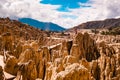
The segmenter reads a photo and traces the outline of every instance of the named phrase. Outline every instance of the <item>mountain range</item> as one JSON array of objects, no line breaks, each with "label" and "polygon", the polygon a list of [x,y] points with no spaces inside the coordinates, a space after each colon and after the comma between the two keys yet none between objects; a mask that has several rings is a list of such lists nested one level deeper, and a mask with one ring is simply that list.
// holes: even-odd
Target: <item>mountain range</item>
[{"label": "mountain range", "polygon": [[66,30],[66,29],[56,24],[49,22],[43,22],[39,21],[29,18],[20,18],[19,21],[23,23],[25,23],[31,26],[38,28],[42,30],[55,31],[61,32],[62,31]]},{"label": "mountain range", "polygon": [[111,18],[113,19],[108,19],[96,21],[92,21],[84,23],[83,23],[70,29],[70,30],[75,29],[106,29],[111,28],[120,27],[120,18],[114,19],[116,18]]}]

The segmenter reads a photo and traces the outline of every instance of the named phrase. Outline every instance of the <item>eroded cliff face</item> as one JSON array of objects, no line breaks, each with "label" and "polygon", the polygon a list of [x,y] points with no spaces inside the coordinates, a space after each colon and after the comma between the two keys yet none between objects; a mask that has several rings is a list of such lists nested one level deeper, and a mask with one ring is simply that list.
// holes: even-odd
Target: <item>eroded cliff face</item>
[{"label": "eroded cliff face", "polygon": [[4,31],[5,32],[1,32],[0,37],[0,53],[3,58],[5,64],[4,68],[0,67],[0,80],[2,80],[6,77],[4,77],[4,72],[6,72],[10,74],[15,76],[14,80],[119,80],[120,78],[120,44],[118,41],[117,44],[109,44],[105,42],[99,41],[101,42],[95,41],[94,37],[90,38],[92,37],[87,33],[81,34],[83,33],[78,33],[74,39],[72,40],[65,40],[60,43],[55,45],[45,46],[42,43],[41,45],[42,39],[30,39],[32,38],[23,39],[19,37],[15,37],[15,35],[13,35],[13,32],[5,31],[8,29],[4,29]]},{"label": "eroded cliff face", "polygon": [[[29,41],[25,43],[22,44],[24,45],[17,45],[18,49],[14,49],[18,52],[22,52],[18,54],[16,54],[12,53],[13,50],[10,47],[6,48],[8,50],[4,52],[5,61],[4,59],[5,65],[4,70],[9,73],[13,75],[19,76],[20,75],[22,76],[22,80],[34,80],[38,78],[44,80],[113,80],[118,80],[120,77],[120,53],[119,48],[115,48],[106,44],[103,42],[99,43],[99,46],[87,33],[83,34],[79,33],[76,37],[72,42],[72,46],[71,43],[71,41],[65,41],[61,44],[51,48],[45,47],[41,47],[40,49],[38,44],[36,41]],[[7,44],[2,46],[12,46],[12,43],[8,45],[5,41],[3,44]],[[11,40],[7,40],[8,42],[10,41],[11,43]],[[11,51],[11,52],[7,52],[7,51]]]}]

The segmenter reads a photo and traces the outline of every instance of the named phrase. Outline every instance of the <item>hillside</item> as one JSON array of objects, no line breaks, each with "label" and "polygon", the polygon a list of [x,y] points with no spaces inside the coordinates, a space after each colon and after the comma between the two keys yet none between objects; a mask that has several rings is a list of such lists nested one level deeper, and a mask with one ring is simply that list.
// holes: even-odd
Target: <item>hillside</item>
[{"label": "hillside", "polygon": [[120,25],[120,18],[116,19],[109,19],[98,21],[92,21],[80,24],[81,25],[76,26],[73,28],[72,28],[68,30],[81,29],[106,29],[110,28],[119,27]]},{"label": "hillside", "polygon": [[8,32],[17,37],[23,37],[25,39],[26,38],[31,39],[35,39],[36,35],[37,36],[41,37],[44,33],[44,31],[42,31],[36,28],[30,26],[22,23],[16,20],[11,20],[8,18],[0,18],[0,35],[4,33]]},{"label": "hillside", "polygon": [[56,31],[60,31],[58,32],[63,31],[66,29],[56,24],[49,22],[42,22],[29,18],[22,18],[20,19],[19,20],[19,21],[30,25],[43,30]]},{"label": "hillside", "polygon": [[108,31],[102,31],[102,33],[100,34],[107,35],[120,35],[120,27],[111,27],[113,28],[109,28]]}]

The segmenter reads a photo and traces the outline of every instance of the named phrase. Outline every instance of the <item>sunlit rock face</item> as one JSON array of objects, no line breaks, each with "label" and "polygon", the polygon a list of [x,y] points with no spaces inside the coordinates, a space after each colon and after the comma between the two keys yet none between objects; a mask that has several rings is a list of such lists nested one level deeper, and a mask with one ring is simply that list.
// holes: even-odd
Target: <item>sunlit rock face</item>
[{"label": "sunlit rock face", "polygon": [[[29,38],[28,36],[23,36],[23,34],[19,35],[19,33],[15,35],[13,31],[11,30],[9,31],[8,27],[4,27],[3,32],[0,27],[0,31],[1,29],[0,36],[0,54],[3,58],[2,61],[6,65],[0,64],[4,67],[0,67],[0,80],[3,80],[4,76],[3,76],[5,71],[6,72],[14,76],[15,76],[15,80],[119,80],[120,78],[120,45],[118,42],[114,44],[109,44],[105,42],[99,41],[95,41],[98,40],[99,35],[95,35],[98,36],[96,40],[87,33],[81,34],[83,33],[79,33],[75,35],[74,39],[68,40],[70,39],[62,38],[56,39],[59,40],[55,42],[60,42],[60,43],[53,45],[49,44],[49,46],[45,46],[47,43],[42,44],[43,40],[47,37],[42,37],[40,40],[40,35],[38,36],[35,32],[41,32],[39,31],[34,31],[33,34],[30,34],[31,30],[35,28],[30,28],[30,32],[26,32],[29,34]],[[17,23],[17,25],[14,23],[10,24],[12,25],[13,24],[17,26],[25,26],[23,27],[25,32],[26,30],[26,29],[25,25],[21,25],[21,23]],[[10,22],[9,18],[8,20],[3,19],[6,23]],[[19,31],[18,27],[14,28],[19,32]],[[50,39],[46,42],[50,43]],[[27,31],[29,28],[27,25]],[[38,39],[37,37],[35,36],[39,37]]]},{"label": "sunlit rock face", "polygon": [[[76,46],[78,46],[78,48],[75,48],[75,50],[77,50],[78,52],[75,52],[76,53],[80,54],[78,56],[79,58],[86,58],[87,61],[92,61],[92,60],[98,59],[99,56],[101,55],[99,53],[97,49],[97,46],[95,42],[89,35],[88,33],[82,34],[81,33],[78,33],[77,36],[75,37],[74,44],[76,44]],[[75,45],[72,45],[75,46]],[[74,52],[74,49],[73,52]],[[78,49],[78,48],[80,48]],[[71,53],[72,54],[72,53]],[[74,54],[74,53],[73,54]]]},{"label": "sunlit rock face", "polygon": [[18,63],[16,58],[14,56],[10,56],[7,60],[6,63],[5,68],[4,66],[5,71],[11,74],[16,75],[18,70],[18,66],[17,63]]},{"label": "sunlit rock face", "polygon": [[20,76],[21,74],[23,78],[21,79],[25,80],[29,80],[27,79],[33,80],[37,79],[50,80],[109,80],[113,79],[115,80],[119,79],[120,75],[119,71],[120,71],[119,65],[120,65],[119,53],[119,49],[113,47],[108,45],[103,42],[96,44],[96,43],[87,33],[83,34],[79,33],[73,41],[72,45],[69,45],[68,47],[69,42],[64,41],[61,45],[60,43],[60,47],[56,49],[54,48],[59,45],[56,45],[57,46],[53,47],[54,49],[46,47],[42,47],[40,48],[38,44],[37,46],[37,42],[30,42],[30,44],[26,43],[22,45],[18,45],[21,46],[20,51],[21,49],[19,56],[14,55],[14,56],[9,54],[9,56],[7,56],[6,63],[5,68],[4,66],[5,71],[11,74],[18,76],[17,72],[18,73],[20,70]]},{"label": "sunlit rock face", "polygon": [[118,50],[116,53],[116,51],[111,45],[109,48],[109,46],[102,43],[100,44],[102,44],[100,48],[100,52],[101,56],[98,60],[98,61],[100,68],[101,73],[100,78],[100,79],[109,80],[113,80],[111,79],[115,80],[119,80],[120,76],[119,77],[120,73],[118,73],[119,69],[118,64],[120,67],[119,60],[120,62],[119,58],[120,56],[118,58],[119,53],[120,54]]},{"label": "sunlit rock face", "polygon": [[54,78],[50,80],[92,80],[92,79],[89,72],[88,71],[85,67],[77,63],[73,63],[75,64],[72,64],[66,67],[65,70],[60,72],[56,74]]}]

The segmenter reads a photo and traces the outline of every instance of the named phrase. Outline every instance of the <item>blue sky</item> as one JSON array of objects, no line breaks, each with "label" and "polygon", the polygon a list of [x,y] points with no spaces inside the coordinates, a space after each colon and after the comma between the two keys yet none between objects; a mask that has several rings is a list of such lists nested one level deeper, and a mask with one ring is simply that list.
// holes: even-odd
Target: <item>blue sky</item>
[{"label": "blue sky", "polygon": [[120,7],[119,9],[120,4],[120,0],[0,0],[0,17],[10,17],[12,19],[26,18],[30,18],[43,22],[51,22],[59,25],[66,28],[71,28],[75,26],[80,25],[82,23],[89,21],[99,20],[103,20],[107,18],[120,18]]},{"label": "blue sky", "polygon": [[56,5],[61,5],[61,7],[57,9],[59,11],[66,12],[70,11],[67,9],[73,9],[82,7],[78,4],[81,3],[85,3],[89,0],[43,0],[39,3],[47,4]]}]

